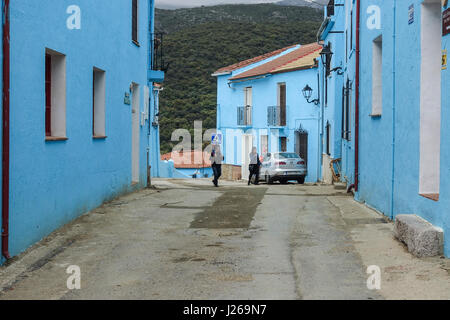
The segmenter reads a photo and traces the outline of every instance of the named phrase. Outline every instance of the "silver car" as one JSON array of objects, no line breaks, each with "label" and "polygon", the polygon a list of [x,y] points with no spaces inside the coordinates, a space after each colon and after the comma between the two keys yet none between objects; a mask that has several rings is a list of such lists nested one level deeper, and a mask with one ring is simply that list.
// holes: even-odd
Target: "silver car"
[{"label": "silver car", "polygon": [[305,161],[296,153],[286,152],[278,152],[274,153],[268,153],[264,159],[260,168],[260,180],[265,180],[268,184],[272,184],[275,181],[280,181],[280,183],[285,184],[289,181],[294,180],[301,184],[305,183],[305,178],[307,174],[307,169]]}]

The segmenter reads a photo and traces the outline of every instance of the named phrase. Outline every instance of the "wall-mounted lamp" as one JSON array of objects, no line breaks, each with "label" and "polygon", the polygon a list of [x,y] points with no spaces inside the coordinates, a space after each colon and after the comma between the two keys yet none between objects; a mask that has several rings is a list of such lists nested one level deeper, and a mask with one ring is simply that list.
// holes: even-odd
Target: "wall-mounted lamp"
[{"label": "wall-mounted lamp", "polygon": [[330,43],[326,44],[328,45],[323,46],[323,48],[320,54],[322,62],[326,71],[326,76],[330,75],[331,71],[330,69],[331,67],[331,59],[333,54]]},{"label": "wall-mounted lamp", "polygon": [[309,103],[314,103],[315,105],[319,105],[320,101],[319,99],[315,99],[311,101],[310,100],[312,95],[313,89],[307,84],[303,90],[302,91],[304,97],[307,101]]}]

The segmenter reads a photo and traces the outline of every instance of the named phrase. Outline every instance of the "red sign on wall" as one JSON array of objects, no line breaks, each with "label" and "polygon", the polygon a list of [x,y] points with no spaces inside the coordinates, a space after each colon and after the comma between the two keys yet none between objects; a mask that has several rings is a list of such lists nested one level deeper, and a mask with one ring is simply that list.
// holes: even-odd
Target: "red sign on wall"
[{"label": "red sign on wall", "polygon": [[450,7],[443,12],[443,36],[450,34]]}]

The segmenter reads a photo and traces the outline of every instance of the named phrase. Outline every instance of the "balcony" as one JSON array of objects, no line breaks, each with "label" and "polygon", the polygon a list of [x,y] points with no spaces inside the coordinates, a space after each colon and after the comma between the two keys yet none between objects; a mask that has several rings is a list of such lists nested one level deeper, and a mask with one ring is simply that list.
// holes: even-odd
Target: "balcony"
[{"label": "balcony", "polygon": [[149,79],[149,81],[154,82],[164,82],[164,75],[167,71],[170,63],[166,63],[164,59],[164,48],[163,43],[164,45],[163,39],[164,35],[161,33],[152,33],[151,36],[151,44],[150,42],[151,47]]},{"label": "balcony", "polygon": [[270,127],[285,127],[287,122],[286,120],[287,118],[287,107],[285,106],[269,106],[267,109],[267,118],[268,120],[267,125]]},{"label": "balcony", "polygon": [[237,107],[237,125],[240,126],[245,126],[247,127],[252,126],[252,106],[239,106],[241,107]]}]

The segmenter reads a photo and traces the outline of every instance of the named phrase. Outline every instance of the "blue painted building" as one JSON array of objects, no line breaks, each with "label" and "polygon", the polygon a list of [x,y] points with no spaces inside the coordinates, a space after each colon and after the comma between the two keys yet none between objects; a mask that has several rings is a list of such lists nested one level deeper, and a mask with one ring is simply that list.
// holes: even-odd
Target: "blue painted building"
[{"label": "blue painted building", "polygon": [[[9,218],[9,228],[3,228],[2,263],[6,255],[15,256],[59,227],[88,211],[117,196],[147,186],[147,167],[152,164],[152,175],[158,175],[159,149],[157,96],[160,89],[154,82],[163,82],[164,74],[157,66],[155,59],[157,54],[154,43],[158,41],[153,33],[154,17],[154,0],[78,0],[74,6],[73,1],[63,0],[36,1],[32,0],[10,1],[2,0],[3,10],[10,2],[9,15],[3,17],[4,29],[10,21],[10,60],[1,59],[10,67],[10,103],[1,107],[10,110],[9,125],[9,155],[5,154],[5,144],[3,144],[3,157],[9,160],[9,179],[5,179],[5,166],[2,173],[10,192],[3,192],[3,217]],[[10,205],[5,212],[6,200]]]},{"label": "blue painted building", "polygon": [[309,103],[303,98],[302,90],[308,85],[316,95],[318,91],[317,61],[322,47],[316,43],[307,45],[296,45],[282,49],[217,70],[213,75],[217,77],[217,102],[218,106],[217,115],[217,130],[223,134],[222,148],[225,158],[225,163],[242,166],[242,177],[248,177],[248,156],[253,146],[257,147],[259,153],[262,157],[267,153],[280,151],[297,152],[307,162],[308,174],[306,178],[306,182],[317,182],[320,176],[319,130],[321,126],[320,109],[315,103]]},{"label": "blue painted building", "polygon": [[[346,35],[344,31],[345,27],[345,15],[344,8],[337,6],[335,10],[332,12],[326,8],[324,21],[318,33],[318,40],[334,54],[327,60],[324,54],[319,61],[320,95],[320,106],[323,114],[321,130],[322,134],[321,138],[322,144],[322,181],[329,183],[333,182],[332,172],[330,166],[332,161],[336,161],[342,167],[342,171],[346,173],[341,178],[345,181],[351,181],[353,170],[352,168],[353,160],[351,156],[353,147],[351,133],[352,129],[350,119],[346,116],[350,115],[345,108],[349,100],[343,100],[350,92],[347,87],[351,88],[352,79],[351,74],[347,72],[346,59]],[[347,59],[352,57],[351,49],[347,54]]]},{"label": "blue painted building", "polygon": [[[332,0],[327,8],[325,23],[318,34],[326,45],[330,41],[333,54],[330,69],[342,65],[342,91],[335,91],[335,111],[344,115],[344,120],[332,116],[336,127],[341,122],[341,136],[346,135],[345,118],[348,107],[351,139],[341,139],[342,177],[355,192],[355,198],[378,210],[393,219],[400,214],[416,214],[444,230],[444,254],[450,257],[450,216],[447,209],[450,204],[450,165],[449,161],[450,151],[448,132],[450,93],[448,89],[450,77],[446,61],[450,29],[449,24],[450,10],[447,4],[438,0],[385,1],[380,0]],[[321,72],[326,72],[327,64],[321,64]],[[335,22],[334,26],[329,27],[331,21]],[[340,31],[335,34],[328,31]]]}]

